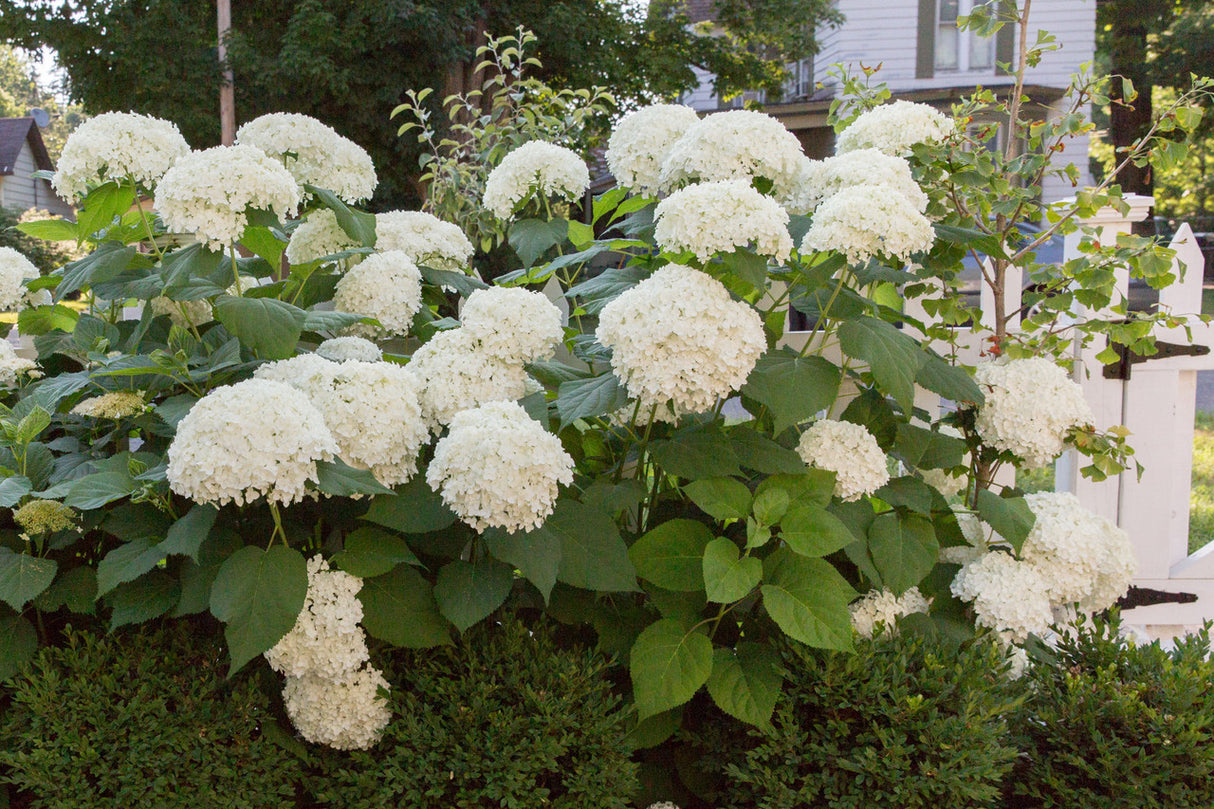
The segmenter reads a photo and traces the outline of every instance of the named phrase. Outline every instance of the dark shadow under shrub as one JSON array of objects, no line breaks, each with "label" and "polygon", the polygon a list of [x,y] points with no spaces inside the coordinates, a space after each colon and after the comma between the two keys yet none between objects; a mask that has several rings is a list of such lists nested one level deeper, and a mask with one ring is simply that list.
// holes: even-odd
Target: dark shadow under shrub
[{"label": "dark shadow under shrub", "polygon": [[302,773],[296,759],[262,735],[261,725],[275,721],[268,713],[270,701],[248,674],[226,681],[226,653],[218,638],[192,633],[190,623],[178,622],[165,629],[152,628],[101,635],[67,630],[61,646],[43,648],[24,672],[10,680],[11,703],[0,717],[0,781],[17,788],[32,809],[174,809],[272,809],[295,806],[295,790]]},{"label": "dark shadow under shrub", "polygon": [[355,809],[390,807],[442,807],[446,809],[540,809],[623,809],[638,790],[636,772],[625,737],[625,720],[607,677],[607,661],[591,651],[558,647],[542,622],[531,629],[510,618],[502,625],[479,625],[463,635],[456,647],[396,653],[385,675],[393,687],[393,719],[380,743],[369,750],[344,754],[312,747],[319,764],[312,788],[319,805]]}]

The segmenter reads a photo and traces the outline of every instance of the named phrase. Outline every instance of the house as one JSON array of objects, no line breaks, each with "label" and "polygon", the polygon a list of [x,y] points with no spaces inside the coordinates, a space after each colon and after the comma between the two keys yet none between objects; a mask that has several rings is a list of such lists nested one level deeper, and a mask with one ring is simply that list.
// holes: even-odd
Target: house
[{"label": "house", "polygon": [[73,216],[73,207],[57,195],[47,180],[33,177],[35,171],[54,169],[34,117],[0,119],[0,206],[21,212],[33,208],[46,210],[57,216]]},{"label": "house", "polygon": [[[858,72],[860,65],[882,67],[873,80],[886,83],[896,98],[931,104],[947,112],[950,104],[980,86],[993,89],[1010,87],[1014,79],[998,67],[998,63],[1015,63],[1019,34],[1014,25],[1005,25],[995,38],[985,39],[958,29],[956,21],[983,0],[836,0],[845,21],[837,27],[818,30],[819,54],[790,65],[793,76],[783,98],[763,105],[764,110],[778,118],[799,137],[808,156],[821,159],[833,152],[834,135],[827,123],[828,108],[839,89],[827,72],[833,64],[843,64]],[[1027,70],[1025,93],[1038,108],[1057,109],[1074,73],[1094,58],[1096,0],[1036,0],[1031,9],[1027,42],[1036,42],[1039,30],[1053,34],[1061,48],[1046,53],[1038,65]],[[713,93],[711,74],[701,72],[701,86],[684,97],[683,102],[703,111],[737,107],[748,101],[765,102],[761,94],[747,94],[724,103]],[[1054,156],[1058,164],[1074,163],[1080,171],[1079,186],[1092,184],[1088,169],[1088,138],[1084,136],[1068,141],[1065,151]],[[1043,199],[1050,201],[1072,195],[1075,189],[1066,181],[1052,177],[1042,186]],[[691,0],[684,6],[693,23],[711,20],[712,0]]]}]

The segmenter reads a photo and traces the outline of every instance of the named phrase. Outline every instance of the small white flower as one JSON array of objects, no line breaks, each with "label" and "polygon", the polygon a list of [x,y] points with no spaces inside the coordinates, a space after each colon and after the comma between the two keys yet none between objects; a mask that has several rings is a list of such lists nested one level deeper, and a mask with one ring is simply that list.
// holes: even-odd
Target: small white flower
[{"label": "small white flower", "polygon": [[897,188],[886,185],[858,185],[843,189],[825,199],[816,209],[811,227],[802,239],[801,251],[834,251],[843,253],[851,264],[860,264],[874,257],[891,257],[908,261],[912,254],[930,250],[934,242],[935,234],[930,222]]},{"label": "small white flower", "polygon": [[361,579],[343,571],[330,570],[328,562],[317,554],[307,563],[308,587],[304,604],[293,628],[264,655],[272,669],[289,677],[301,677],[309,674],[328,679],[336,679],[355,671],[369,659],[364,630],[358,625],[363,616],[362,604],[356,597],[362,586]]},{"label": "small white flower", "polygon": [[433,432],[449,423],[461,411],[495,401],[514,401],[526,395],[526,373],[521,363],[506,361],[482,349],[479,341],[462,327],[437,333],[414,353],[407,367],[415,374],[421,386],[420,396],[423,417]]},{"label": "small white flower", "polygon": [[670,149],[661,167],[660,184],[663,190],[671,190],[691,182],[764,179],[771,183],[773,195],[780,200],[794,189],[805,156],[798,139],[773,117],[764,113],[746,110],[733,110],[711,114],[694,123]]},{"label": "small white flower", "polygon": [[333,300],[336,311],[354,313],[374,317],[379,321],[380,327],[363,324],[353,325],[347,330],[356,336],[404,336],[408,334],[414,317],[421,308],[422,300],[421,273],[415,264],[404,251],[387,251],[370,255],[346,273],[337,283]]},{"label": "small white flower", "polygon": [[10,389],[16,387],[20,376],[25,376],[29,378],[36,378],[40,375],[35,362],[18,356],[12,345],[6,340],[0,339],[0,389]]},{"label": "small white flower", "polygon": [[897,619],[913,613],[926,613],[930,605],[928,600],[923,597],[917,587],[912,587],[900,596],[895,596],[889,589],[871,590],[860,599],[849,606],[853,626],[858,635],[865,638],[872,638],[879,624],[883,627],[883,634],[897,634]]},{"label": "small white flower", "polygon": [[305,264],[359,245],[340,226],[334,212],[328,209],[318,209],[309,213],[307,218],[297,226],[292,233],[286,249],[287,260],[293,265]]},{"label": "small white flower", "polygon": [[556,347],[563,338],[562,313],[543,293],[516,287],[495,287],[475,290],[467,299],[460,313],[463,328],[472,339],[478,340],[482,351],[508,362],[524,363],[552,357]]},{"label": "small white flower", "polygon": [[836,147],[837,154],[868,148],[876,149],[889,155],[908,156],[916,143],[939,141],[948,137],[954,130],[954,124],[950,119],[928,105],[899,100],[863,113],[839,135]]},{"label": "small white flower", "polygon": [[531,141],[511,151],[491,172],[486,182],[483,200],[484,206],[499,218],[505,220],[510,219],[518,205],[535,191],[542,196],[570,200],[578,199],[589,186],[589,173],[585,162],[572,150],[542,141]]},{"label": "small white flower", "polygon": [[870,495],[889,481],[888,460],[872,434],[862,425],[826,419],[820,419],[812,424],[800,437],[797,452],[808,465],[836,473],[836,481],[834,495],[845,501],[854,501],[865,495]]},{"label": "small white flower", "polygon": [[201,299],[186,301],[176,301],[164,296],[158,296],[151,299],[150,306],[154,316],[168,316],[173,325],[186,329],[204,324],[213,319],[213,306],[207,299]]},{"label": "small white flower", "polygon": [[392,211],[376,214],[376,248],[381,251],[398,250],[407,254],[416,265],[431,267],[435,269],[461,272],[467,270],[474,251],[472,243],[457,225],[443,221],[428,213],[417,211]]},{"label": "small white flower", "polygon": [[377,177],[371,157],[364,149],[314,118],[297,113],[271,113],[244,124],[237,132],[237,143],[256,147],[283,164],[295,179],[302,195],[307,184],[331,191],[345,202],[353,204],[371,197],[377,184]]},{"label": "small white flower", "polygon": [[352,336],[345,336],[325,340],[316,349],[316,355],[328,360],[336,362],[354,361],[369,362],[377,362],[383,360],[383,352],[375,343],[363,338]]},{"label": "small white flower", "polygon": [[149,116],[130,113],[109,112],[88,119],[73,131],[65,143],[51,182],[57,192],[66,199],[73,201],[82,195],[89,186],[110,181],[121,182],[131,178],[146,188],[153,188],[177,160],[189,153],[190,148],[174,123]]},{"label": "small white flower", "polygon": [[1071,379],[1065,370],[1043,357],[979,363],[974,378],[983,391],[985,401],[978,411],[976,429],[984,442],[995,449],[1010,452],[1023,460],[1025,468],[1039,468],[1052,462],[1063,450],[1067,433],[1072,429],[1091,424],[1094,417],[1080,386]]},{"label": "small white flower", "polygon": [[694,252],[703,263],[720,253],[730,253],[737,249],[753,245],[756,253],[780,262],[787,260],[793,246],[787,227],[789,215],[776,201],[759,193],[745,180],[700,183],[679,190],[657,205],[655,239],[664,250]]},{"label": "small white flower", "polygon": [[11,311],[23,308],[28,304],[28,291],[24,284],[25,281],[39,277],[39,272],[36,266],[20,252],[10,247],[0,247],[0,310]]},{"label": "small white flower", "polygon": [[661,165],[676,141],[698,122],[699,118],[694,109],[683,105],[656,104],[629,113],[620,120],[609,138],[606,155],[609,170],[622,186],[647,195],[657,194],[660,187],[659,177]]},{"label": "small white flower", "polygon": [[117,420],[144,412],[148,408],[144,398],[140,391],[115,391],[84,399],[75,405],[71,410],[71,414],[94,418]]},{"label": "small white flower", "polygon": [[1046,583],[1033,565],[1016,559],[1001,551],[992,551],[965,565],[956,575],[951,586],[952,594],[965,601],[972,601],[978,624],[1009,635],[1011,639],[1022,643],[1030,633],[1041,634],[1048,629],[1053,619]]},{"label": "small white flower", "polygon": [[367,749],[378,741],[391,718],[391,711],[387,699],[379,694],[390,687],[380,671],[369,665],[362,669],[337,679],[330,679],[313,674],[287,678],[283,691],[284,707],[294,727],[307,741],[341,750]]}]

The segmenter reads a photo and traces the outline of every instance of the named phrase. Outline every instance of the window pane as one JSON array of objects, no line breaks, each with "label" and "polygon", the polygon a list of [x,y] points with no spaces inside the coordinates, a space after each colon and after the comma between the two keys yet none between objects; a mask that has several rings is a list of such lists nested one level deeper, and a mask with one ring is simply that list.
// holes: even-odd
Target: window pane
[{"label": "window pane", "polygon": [[939,18],[940,22],[956,22],[959,12],[959,0],[940,0],[939,7]]},{"label": "window pane", "polygon": [[935,67],[942,69],[956,69],[958,65],[958,45],[959,31],[955,26],[949,25],[939,26],[937,33]]},{"label": "window pane", "polygon": [[994,67],[994,37],[980,37],[970,32],[970,68],[974,70]]}]

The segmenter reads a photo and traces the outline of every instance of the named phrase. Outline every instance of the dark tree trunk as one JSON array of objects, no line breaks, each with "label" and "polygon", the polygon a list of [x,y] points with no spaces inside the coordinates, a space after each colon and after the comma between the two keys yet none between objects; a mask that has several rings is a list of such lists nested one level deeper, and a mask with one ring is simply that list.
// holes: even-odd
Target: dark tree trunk
[{"label": "dark tree trunk", "polygon": [[[1153,112],[1151,95],[1152,87],[1146,70],[1147,40],[1147,22],[1133,14],[1118,14],[1111,21],[1113,29],[1110,70],[1114,77],[1111,83],[1110,139],[1116,150],[1116,159],[1119,163],[1134,143],[1149,131]],[[1118,180],[1123,192],[1150,195],[1154,192],[1150,165],[1138,166],[1131,164],[1124,169]],[[1131,80],[1138,95],[1131,103],[1123,99],[1123,86],[1117,75]]]}]

